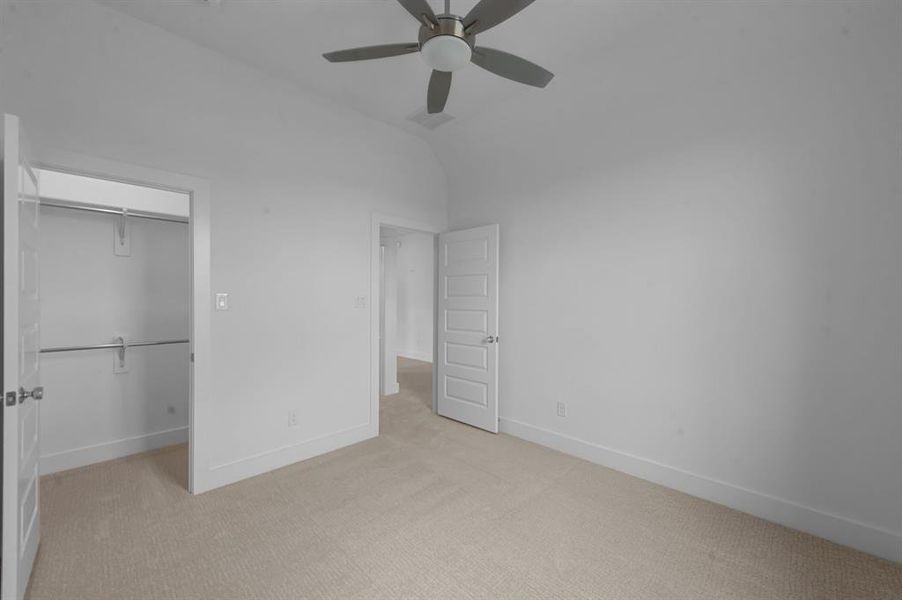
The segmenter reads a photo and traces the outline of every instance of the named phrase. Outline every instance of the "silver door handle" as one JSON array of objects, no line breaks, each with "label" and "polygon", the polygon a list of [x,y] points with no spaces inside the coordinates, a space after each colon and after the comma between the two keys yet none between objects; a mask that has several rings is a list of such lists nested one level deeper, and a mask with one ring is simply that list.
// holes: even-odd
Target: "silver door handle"
[{"label": "silver door handle", "polygon": [[500,341],[500,336],[497,336],[489,335],[486,340],[487,343],[490,344],[496,343]]},{"label": "silver door handle", "polygon": [[19,389],[19,402],[20,404],[30,397],[36,400],[40,400],[43,398],[43,394],[44,390],[42,386],[36,386],[33,390],[27,391],[21,387]]}]

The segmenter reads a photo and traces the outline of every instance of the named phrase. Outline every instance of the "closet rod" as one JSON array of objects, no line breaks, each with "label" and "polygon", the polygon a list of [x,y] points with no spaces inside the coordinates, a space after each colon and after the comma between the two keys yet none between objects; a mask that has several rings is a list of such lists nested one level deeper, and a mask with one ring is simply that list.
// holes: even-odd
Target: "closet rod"
[{"label": "closet rod", "polygon": [[[97,205],[56,200],[41,198],[40,205],[58,208],[77,210],[109,214],[121,216],[124,210]],[[189,223],[188,218],[145,211],[138,211],[128,210],[127,215],[131,217],[163,221],[181,223]]]},{"label": "closet rod", "polygon": [[[93,350],[119,348],[123,347],[123,343],[111,343],[107,344],[103,344],[80,346],[54,347],[41,349],[40,353],[52,353],[74,351]],[[179,340],[149,341],[139,342],[130,342],[124,345],[128,348],[140,346],[151,346],[175,344],[189,343],[189,339],[181,339]]]}]

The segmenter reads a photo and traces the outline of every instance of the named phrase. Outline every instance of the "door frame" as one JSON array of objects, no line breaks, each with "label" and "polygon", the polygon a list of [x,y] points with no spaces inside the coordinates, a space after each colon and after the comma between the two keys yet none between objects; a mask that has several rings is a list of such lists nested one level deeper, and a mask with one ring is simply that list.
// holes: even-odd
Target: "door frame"
[{"label": "door frame", "polygon": [[209,182],[205,179],[59,150],[43,148],[35,162],[36,168],[184,193],[189,196],[189,267],[191,275],[190,329],[190,350],[194,361],[190,363],[188,415],[189,442],[188,453],[188,492],[198,494],[213,488],[209,476],[209,433],[211,410],[211,351],[212,347],[211,332],[212,303],[211,298],[211,199]]},{"label": "door frame", "polygon": [[392,227],[433,235],[434,278],[433,283],[433,356],[432,383],[432,412],[437,413],[437,379],[435,366],[438,350],[437,342],[438,276],[438,236],[445,228],[405,218],[377,213],[373,213],[371,235],[371,274],[370,293],[371,303],[370,332],[371,376],[370,391],[371,395],[370,410],[370,423],[374,430],[374,436],[379,434],[380,370],[380,316],[381,304],[380,231],[382,226]]}]

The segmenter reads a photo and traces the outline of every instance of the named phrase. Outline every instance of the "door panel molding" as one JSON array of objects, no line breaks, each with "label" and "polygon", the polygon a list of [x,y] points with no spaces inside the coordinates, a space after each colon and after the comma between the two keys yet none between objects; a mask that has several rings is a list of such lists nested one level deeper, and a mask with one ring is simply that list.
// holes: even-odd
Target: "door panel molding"
[{"label": "door panel molding", "polygon": [[496,341],[499,334],[499,225],[489,225],[471,229],[444,233],[439,236],[439,252],[442,259],[439,265],[438,329],[437,333],[439,357],[436,363],[436,373],[439,380],[438,414],[496,433],[498,429],[498,345]]}]

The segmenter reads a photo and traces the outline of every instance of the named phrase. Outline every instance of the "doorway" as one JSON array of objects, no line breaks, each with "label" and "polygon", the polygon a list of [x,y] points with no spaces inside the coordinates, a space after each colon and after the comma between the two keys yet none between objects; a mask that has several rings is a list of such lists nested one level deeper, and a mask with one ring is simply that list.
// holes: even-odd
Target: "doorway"
[{"label": "doorway", "polygon": [[[436,375],[434,367],[437,348],[435,321],[438,282],[436,266],[438,235],[443,229],[434,225],[408,219],[373,213],[371,227],[371,280],[370,284],[371,332],[371,381],[370,424],[374,435],[379,435],[381,398],[393,395],[382,396],[384,380],[387,392],[402,391],[402,382],[398,381],[398,367],[400,361],[403,381],[406,366],[419,366],[420,374],[417,378],[420,384],[408,384],[408,388],[417,387],[421,390],[418,395],[432,413],[436,413]],[[383,229],[386,235],[395,238],[409,234],[418,234],[425,239],[431,239],[431,252],[416,243],[408,244],[403,254],[410,255],[416,246],[422,254],[430,253],[432,265],[432,277],[431,292],[426,292],[431,299],[432,304],[430,322],[431,338],[424,333],[413,334],[412,340],[420,339],[416,358],[402,357],[387,361],[383,346],[385,314],[383,310],[384,276],[384,260]],[[422,391],[425,370],[425,380],[429,383],[429,392]],[[389,324],[389,331],[395,333],[396,325]],[[416,262],[422,260],[423,256],[415,256]],[[397,313],[390,310],[389,316],[394,315],[397,319]],[[394,298],[396,310],[398,297]],[[397,381],[397,388],[391,385]],[[404,239],[400,244],[404,249]]]},{"label": "doorway", "polygon": [[[188,394],[186,411],[187,431],[177,424],[172,432],[163,427],[163,438],[154,442],[165,447],[168,441],[181,442],[187,433],[187,474],[179,473],[179,485],[186,488],[189,493],[198,494],[216,487],[207,465],[209,431],[201,425],[210,422],[211,317],[212,311],[210,276],[210,190],[208,181],[191,176],[48,148],[41,151],[41,161],[34,165],[41,171],[83,178],[97,185],[87,196],[71,198],[73,202],[95,203],[104,195],[100,192],[112,184],[125,184],[137,189],[142,200],[130,207],[128,221],[176,226],[188,232],[188,320],[187,335],[159,337],[156,332],[145,340],[138,340],[136,336],[121,336],[138,341],[175,341],[179,343],[161,345],[147,349],[160,351],[179,347],[188,357]],[[156,219],[141,219],[132,214],[143,210],[153,216],[174,217],[187,223],[171,223]],[[50,202],[58,193],[42,185],[41,194]],[[143,347],[132,347],[125,350],[126,368],[129,354],[133,356]],[[130,447],[140,451],[142,442],[126,439]],[[117,197],[106,194],[106,204],[117,205]],[[164,404],[165,414],[173,418],[169,405]],[[119,348],[105,350],[117,356]],[[114,238],[108,237],[108,242],[112,252]],[[188,203],[187,214],[183,211],[186,197]],[[119,235],[114,230],[109,236]]]},{"label": "doorway", "polygon": [[435,234],[419,230],[382,224],[379,229],[379,378],[380,412],[394,406],[396,410],[419,406],[432,412],[433,408],[432,383],[433,379],[435,288]]},{"label": "doorway", "polygon": [[[374,436],[379,434],[380,398],[399,392],[402,387],[397,375],[398,365],[407,366],[392,359],[392,325],[386,326],[383,306],[392,304],[393,288],[384,286],[387,253],[389,270],[395,268],[392,256],[398,246],[387,242],[411,231],[426,234],[432,239],[433,284],[432,291],[432,325],[431,412],[494,433],[499,431],[498,355],[500,258],[499,251],[499,226],[495,224],[448,232],[425,224],[374,213],[372,221],[371,278],[371,389],[370,422]],[[390,296],[386,302],[383,296],[386,290]],[[389,322],[395,313],[389,308]]]}]

